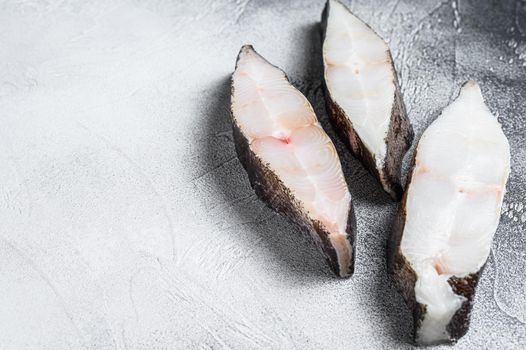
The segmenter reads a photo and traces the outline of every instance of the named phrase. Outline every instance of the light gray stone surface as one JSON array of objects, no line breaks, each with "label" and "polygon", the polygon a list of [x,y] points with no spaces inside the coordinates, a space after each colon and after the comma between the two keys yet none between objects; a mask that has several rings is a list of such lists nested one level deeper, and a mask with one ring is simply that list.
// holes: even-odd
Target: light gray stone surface
[{"label": "light gray stone surface", "polygon": [[[324,1],[204,1],[5,1],[0,4],[0,349],[162,349],[295,349],[407,349],[411,327],[408,310],[385,273],[385,245],[397,206],[336,140],[355,201],[358,229],[356,274],[348,281],[333,278],[321,256],[296,228],[257,200],[235,155],[228,115],[229,79],[240,45],[250,43],[269,60],[284,69],[311,101],[324,125],[328,126],[321,89],[320,43],[317,25]],[[359,1],[350,7],[390,43],[410,117],[418,137],[469,77],[479,81],[491,111],[498,117],[511,144],[512,168],[502,218],[478,292],[469,333],[456,345],[458,349],[526,347],[526,147],[526,3],[522,1]]]}]

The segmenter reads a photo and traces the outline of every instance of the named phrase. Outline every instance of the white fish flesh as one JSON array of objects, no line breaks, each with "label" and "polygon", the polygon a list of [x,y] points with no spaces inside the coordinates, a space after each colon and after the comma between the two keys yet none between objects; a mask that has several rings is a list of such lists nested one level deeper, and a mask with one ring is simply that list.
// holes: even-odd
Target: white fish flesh
[{"label": "white fish flesh", "polygon": [[351,151],[378,180],[384,189],[394,198],[399,199],[402,194],[400,175],[403,157],[411,145],[413,134],[411,125],[407,117],[390,51],[386,43],[366,24],[357,17],[339,1],[328,0],[322,16],[323,57],[326,101],[332,122],[344,142],[350,147]]},{"label": "white fish flesh", "polygon": [[250,181],[258,196],[272,208],[281,213],[297,224],[316,244],[323,253],[333,271],[342,278],[353,274],[354,260],[355,219],[350,194],[342,170],[340,161],[332,142],[320,125],[310,103],[297,89],[292,86],[283,71],[269,63],[250,46],[246,45],[241,48],[232,78],[231,112],[237,153],[249,176]]},{"label": "white fish flesh", "polygon": [[508,141],[497,120],[485,105],[479,86],[472,80],[463,86],[457,99],[427,128],[417,146],[414,164],[395,225],[389,252],[391,269],[408,304],[413,311],[415,319],[415,335],[418,343],[431,344],[456,341],[467,332],[474,293],[480,274],[489,254],[492,240],[499,222],[503,198],[510,169],[510,153]]}]

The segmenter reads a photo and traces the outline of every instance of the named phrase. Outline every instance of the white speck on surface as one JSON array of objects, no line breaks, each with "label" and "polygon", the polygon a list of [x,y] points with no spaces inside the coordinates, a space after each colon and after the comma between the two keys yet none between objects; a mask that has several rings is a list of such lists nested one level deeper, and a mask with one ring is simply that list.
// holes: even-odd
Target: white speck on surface
[{"label": "white speck on surface", "polygon": [[[0,349],[201,349],[297,349],[409,348],[411,329],[410,313],[385,272],[385,246],[397,206],[334,136],[334,131],[328,126],[321,87],[322,71],[318,22],[325,2],[275,1],[73,1],[56,2],[7,2],[0,4],[0,283]],[[525,229],[526,117],[526,69],[523,64],[525,24],[513,0],[498,2],[451,2],[395,0],[387,1],[354,1],[350,8],[389,42],[417,139],[468,78],[478,80],[491,111],[498,115],[512,148],[512,171],[492,254],[478,287],[470,330],[454,348],[519,348],[526,343]],[[356,206],[358,232],[355,276],[345,281],[334,278],[312,244],[301,237],[299,230],[258,201],[235,154],[229,118],[229,78],[240,46],[251,42],[260,53],[285,70],[295,85],[307,96],[338,149]],[[518,45],[507,46],[512,38]]]}]

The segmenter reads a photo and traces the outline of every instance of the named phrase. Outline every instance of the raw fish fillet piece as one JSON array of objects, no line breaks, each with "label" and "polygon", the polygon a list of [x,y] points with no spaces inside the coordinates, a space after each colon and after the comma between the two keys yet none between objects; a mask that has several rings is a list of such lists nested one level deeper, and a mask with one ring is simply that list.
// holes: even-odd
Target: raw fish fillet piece
[{"label": "raw fish fillet piece", "polygon": [[476,285],[488,257],[493,237],[498,226],[506,184],[510,170],[510,153],[508,141],[499,123],[485,105],[479,86],[472,80],[463,86],[459,95],[425,131],[417,146],[413,166],[395,224],[389,247],[389,267],[408,305],[413,310],[416,341],[421,344],[432,344],[456,341],[467,332]]},{"label": "raw fish fillet piece", "polygon": [[239,158],[247,172],[252,186],[257,194],[269,207],[282,214],[298,225],[315,243],[324,256],[334,273],[341,277],[351,276],[354,270],[354,247],[356,227],[352,201],[334,145],[319,123],[311,105],[302,93],[292,86],[284,72],[267,61],[254,50],[252,46],[246,45],[241,48],[232,78],[231,111],[236,149]]},{"label": "raw fish fillet piece", "polygon": [[322,15],[323,60],[324,66],[325,96],[332,123],[340,136],[352,152],[381,184],[384,190],[396,199],[400,199],[403,192],[401,184],[401,169],[403,158],[410,146],[413,138],[413,131],[407,116],[390,52],[387,45],[372,29],[353,14],[347,7],[335,0],[328,0]]}]

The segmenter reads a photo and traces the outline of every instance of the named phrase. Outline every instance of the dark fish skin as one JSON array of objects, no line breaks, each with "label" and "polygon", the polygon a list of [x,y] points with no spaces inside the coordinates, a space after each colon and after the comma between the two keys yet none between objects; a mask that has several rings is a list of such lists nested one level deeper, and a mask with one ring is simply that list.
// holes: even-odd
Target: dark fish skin
[{"label": "dark fish skin", "polygon": [[[395,200],[400,200],[403,193],[403,189],[401,185],[401,168],[404,155],[410,147],[414,137],[413,129],[407,116],[391,54],[389,51],[389,58],[395,81],[395,92],[388,133],[386,140],[386,156],[384,162],[383,170],[384,176],[381,176],[375,164],[374,157],[365,146],[357,133],[354,129],[352,123],[338,103],[333,100],[324,78],[324,91],[327,109],[329,112],[330,119],[342,141],[346,144],[353,154],[381,184],[385,191],[391,195]],[[326,34],[327,22],[330,9],[330,4],[328,0],[322,13],[321,26],[321,39],[323,44]]]},{"label": "dark fish skin", "polygon": [[[323,254],[331,269],[338,277],[350,277],[354,271],[355,249],[356,223],[355,215],[352,201],[351,199],[346,231],[348,240],[352,248],[352,255],[350,260],[349,273],[345,275],[341,273],[335,248],[333,247],[329,238],[329,233],[319,221],[310,219],[301,204],[279,178],[274,171],[267,166],[258,155],[251,150],[247,139],[237,124],[231,106],[231,112],[234,140],[236,152],[241,163],[247,172],[250,183],[258,197],[272,209],[287,218],[298,226],[304,234],[312,240]],[[231,87],[231,96],[233,100],[234,86],[232,82]]]},{"label": "dark fish skin", "polygon": [[[418,303],[415,296],[415,284],[418,277],[402,253],[400,247],[406,219],[406,209],[407,191],[410,187],[416,158],[416,152],[412,164],[406,183],[406,191],[403,196],[396,216],[393,225],[393,229],[387,247],[387,268],[403,298],[413,315],[413,338],[417,341],[417,331],[421,324],[426,313],[426,305]],[[477,284],[485,266],[484,264],[478,272],[462,278],[454,277],[449,278],[448,282],[456,294],[464,296],[467,300],[462,305],[453,316],[446,329],[451,337],[443,343],[455,344],[461,337],[465,335],[469,328],[470,316],[472,308]]]}]

